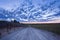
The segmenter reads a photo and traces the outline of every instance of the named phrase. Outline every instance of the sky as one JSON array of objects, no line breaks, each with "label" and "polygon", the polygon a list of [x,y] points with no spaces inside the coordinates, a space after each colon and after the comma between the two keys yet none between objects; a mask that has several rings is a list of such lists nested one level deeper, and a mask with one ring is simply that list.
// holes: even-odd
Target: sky
[{"label": "sky", "polygon": [[[0,0],[0,20],[6,20],[11,21],[9,20],[14,20],[14,19],[21,22],[45,22],[57,20],[60,20],[60,0]],[[6,11],[5,12],[1,11],[2,9]],[[9,13],[8,14],[8,12],[9,12]]]},{"label": "sky", "polygon": [[0,7],[5,9],[11,11],[11,9],[14,9],[18,7],[19,3],[19,1],[17,0],[0,0]]}]

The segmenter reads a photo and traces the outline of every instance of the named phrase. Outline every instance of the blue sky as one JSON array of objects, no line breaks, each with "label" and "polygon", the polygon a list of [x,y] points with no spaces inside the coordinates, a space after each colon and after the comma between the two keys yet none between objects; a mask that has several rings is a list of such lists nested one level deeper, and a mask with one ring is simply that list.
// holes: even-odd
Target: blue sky
[{"label": "blue sky", "polygon": [[[5,19],[10,20],[14,20],[15,19],[19,21],[35,21],[33,22],[38,21],[39,21],[43,22],[49,20],[57,20],[55,19],[60,20],[60,1],[58,0],[0,0],[0,8],[2,8],[11,12],[12,12],[14,13],[0,13],[0,19],[2,19],[7,20]],[[13,8],[13,11],[12,10]]]},{"label": "blue sky", "polygon": [[8,10],[14,9],[18,7],[19,3],[19,1],[17,0],[0,0],[0,7],[5,9]]}]

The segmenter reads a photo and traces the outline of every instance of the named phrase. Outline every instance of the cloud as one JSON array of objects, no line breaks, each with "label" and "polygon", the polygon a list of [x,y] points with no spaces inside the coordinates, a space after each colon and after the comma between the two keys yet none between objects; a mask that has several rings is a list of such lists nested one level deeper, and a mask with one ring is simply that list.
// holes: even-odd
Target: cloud
[{"label": "cloud", "polygon": [[[44,21],[51,21],[51,20],[60,19],[60,13],[59,16],[57,15],[60,12],[60,9],[58,7],[59,6],[59,2],[57,2],[57,0],[49,0],[49,1],[48,0],[45,0],[43,1],[43,0],[36,0],[36,1],[35,0],[32,0],[32,1],[26,1],[26,0],[18,0],[18,1],[16,0],[12,2],[11,1],[8,4],[4,2],[4,3],[2,3],[3,5],[0,5],[0,7],[2,7],[8,10],[11,10],[10,12],[12,13],[2,13],[2,15],[4,15],[5,17],[8,17],[7,20],[14,20],[15,19],[20,21],[28,21],[28,22],[31,21],[32,23],[33,21],[35,22],[35,21],[38,21],[39,22],[40,21],[44,22]],[[30,3],[32,3],[30,4]],[[15,10],[13,11],[13,10]],[[7,15],[9,15],[7,16]],[[2,18],[2,19],[4,19]],[[10,18],[12,18],[10,19]],[[16,1],[17,1],[17,2]],[[19,2],[18,2],[19,1]],[[1,3],[0,3],[1,4]],[[5,4],[4,3],[5,3]],[[6,5],[5,4],[6,4]],[[11,10],[12,9],[12,10]],[[13,19],[12,19],[13,18]]]}]

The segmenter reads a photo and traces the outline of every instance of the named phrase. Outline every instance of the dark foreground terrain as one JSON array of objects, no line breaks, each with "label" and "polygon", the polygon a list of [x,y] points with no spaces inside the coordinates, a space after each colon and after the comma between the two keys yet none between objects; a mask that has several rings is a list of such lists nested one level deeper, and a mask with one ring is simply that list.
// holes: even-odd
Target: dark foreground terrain
[{"label": "dark foreground terrain", "polygon": [[5,36],[6,37],[1,38],[1,40],[60,40],[60,35],[58,35],[48,31],[38,29],[30,27],[26,27],[28,28],[19,29],[16,31],[10,34]]},{"label": "dark foreground terrain", "polygon": [[12,22],[2,21],[0,21],[0,40],[60,40],[60,23],[56,23],[58,24],[55,23],[51,24],[53,23],[49,24],[22,24],[16,21]]}]

